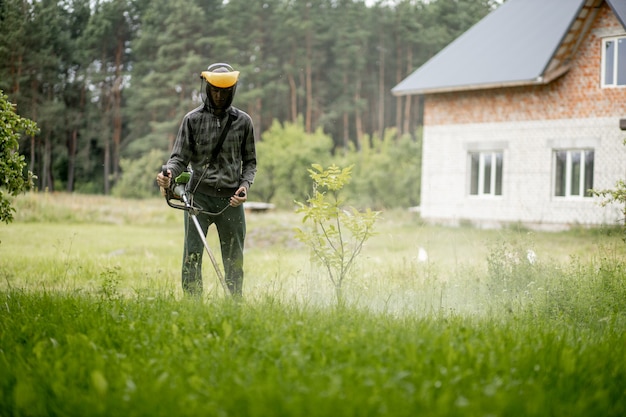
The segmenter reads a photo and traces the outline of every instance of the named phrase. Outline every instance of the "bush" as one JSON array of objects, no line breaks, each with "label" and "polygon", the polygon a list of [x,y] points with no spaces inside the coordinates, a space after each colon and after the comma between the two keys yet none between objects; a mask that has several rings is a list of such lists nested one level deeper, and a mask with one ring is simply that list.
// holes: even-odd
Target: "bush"
[{"label": "bush", "polygon": [[338,165],[354,165],[353,182],[345,188],[348,198],[360,207],[372,207],[376,209],[404,207],[419,205],[420,198],[421,164],[421,139],[414,140],[410,135],[404,135],[398,138],[395,129],[389,129],[382,139],[375,136],[370,141],[367,137],[363,142],[360,151],[351,150],[343,156],[344,161],[339,161]]},{"label": "bush", "polygon": [[33,135],[37,132],[37,126],[33,121],[23,118],[16,114],[12,105],[8,100],[8,98],[0,89],[0,135],[0,220],[8,223],[12,221],[14,209],[11,205],[10,200],[5,197],[2,190],[8,191],[9,196],[14,196],[33,187],[33,174],[29,171],[25,177],[23,171],[26,165],[24,157],[20,155],[18,151],[19,145],[19,136],[21,132]]},{"label": "bush", "polygon": [[274,203],[283,206],[288,207],[293,205],[294,200],[304,200],[310,192],[310,179],[306,170],[312,163],[317,162],[325,163],[331,159],[332,139],[324,134],[321,129],[311,134],[305,132],[300,119],[297,123],[281,123],[277,121],[263,134],[262,140],[257,144],[258,170],[254,185],[250,191],[251,199]]},{"label": "bush", "polygon": [[292,207],[294,200],[306,200],[311,193],[310,180],[304,168],[316,163],[323,165],[353,166],[353,181],[344,188],[345,196],[358,207],[371,207],[376,209],[418,206],[420,199],[421,165],[421,135],[419,131],[416,140],[409,135],[398,136],[395,129],[388,129],[384,137],[365,137],[359,150],[353,148],[335,150],[336,154],[332,155],[333,145],[332,139],[319,130],[311,134],[305,132],[301,120],[295,123],[283,123],[275,122],[263,135],[262,140],[257,144],[258,164],[258,173],[250,193],[252,199],[273,203],[284,208]]},{"label": "bush", "polygon": [[[595,190],[591,190],[592,194],[596,196],[605,198],[601,205],[604,206],[615,203],[621,205],[622,209],[622,213],[624,217],[622,218],[623,224],[624,241],[626,242],[626,180],[618,180],[616,184],[614,189]],[[626,145],[626,140],[624,140],[624,144]]]},{"label": "bush", "polygon": [[164,152],[156,149],[151,151],[142,157],[136,160],[126,159],[122,159],[120,163],[122,174],[121,178],[112,189],[112,194],[117,197],[124,198],[154,198],[158,193],[158,189],[155,179],[157,174],[168,157]]},{"label": "bush", "polygon": [[336,292],[336,297],[339,304],[343,303],[342,291],[344,281],[354,264],[366,241],[374,234],[373,227],[379,213],[368,210],[360,212],[355,209],[347,209],[343,207],[343,201],[340,197],[340,193],[344,186],[350,182],[352,166],[342,169],[334,165],[325,170],[321,165],[313,164],[313,169],[307,170],[314,182],[314,189],[313,196],[307,200],[307,204],[298,202],[299,207],[298,212],[304,214],[303,221],[314,224],[310,230],[296,229],[296,237],[310,248],[315,256],[325,268]]}]

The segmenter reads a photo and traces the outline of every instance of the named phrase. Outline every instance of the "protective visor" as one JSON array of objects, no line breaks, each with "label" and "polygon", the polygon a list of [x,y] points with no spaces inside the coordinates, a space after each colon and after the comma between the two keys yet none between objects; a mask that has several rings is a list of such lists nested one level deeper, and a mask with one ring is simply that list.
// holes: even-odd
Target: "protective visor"
[{"label": "protective visor", "polygon": [[201,75],[208,83],[216,87],[221,88],[228,88],[233,86],[237,83],[240,72],[239,71],[223,72],[216,72],[202,71]]}]

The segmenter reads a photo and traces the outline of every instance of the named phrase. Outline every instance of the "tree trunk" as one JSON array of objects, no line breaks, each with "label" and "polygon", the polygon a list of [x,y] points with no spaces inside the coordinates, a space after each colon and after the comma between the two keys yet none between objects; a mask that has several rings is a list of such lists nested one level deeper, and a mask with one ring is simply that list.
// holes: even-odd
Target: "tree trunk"
[{"label": "tree trunk", "polygon": [[15,65],[11,67],[13,68],[11,69],[15,71],[14,77],[13,94],[18,95],[19,95],[20,87],[20,81],[22,73],[22,69],[23,55],[21,52],[17,57]]},{"label": "tree trunk", "polygon": [[[68,149],[68,170],[67,174],[68,178],[66,190],[70,192],[74,191],[75,185],[75,178],[76,156],[78,149],[78,135],[79,127],[72,123],[72,129],[69,140]],[[79,103],[79,115],[82,119],[84,113],[85,101],[85,86],[84,83],[81,87],[81,91]]]},{"label": "tree trunk", "polygon": [[345,300],[343,291],[341,283],[338,283],[335,287],[335,293],[336,297],[337,307],[341,308],[345,307]]},{"label": "tree trunk", "polygon": [[[347,109],[344,109],[342,118],[343,120],[343,124],[342,128],[343,128],[342,140],[344,149],[344,152],[347,152],[349,148],[349,143],[350,139],[349,134],[349,115]],[[344,72],[342,77],[344,86],[348,86],[348,75]]]},{"label": "tree trunk", "polygon": [[42,186],[44,190],[49,191],[54,191],[54,188],[51,171],[51,163],[52,155],[51,148],[50,131],[47,129],[44,139],[43,163],[42,172]]},{"label": "tree trunk", "polygon": [[254,125],[259,127],[258,129],[254,129],[254,138],[255,142],[258,142],[260,138],[260,134],[263,129],[262,121],[263,123],[262,114],[262,98],[258,97],[254,102],[254,110],[253,115]]},{"label": "tree trunk", "polygon": [[[37,173],[36,168],[36,154],[37,156],[36,149],[37,143],[35,134],[30,137],[30,156],[29,171],[36,174]],[[35,94],[32,94],[31,106],[32,116],[32,120],[37,120],[37,107],[36,103]],[[36,81],[31,84],[31,92],[35,93],[36,89]]]},{"label": "tree trunk", "polygon": [[121,71],[122,69],[122,62],[124,47],[124,41],[120,36],[115,53],[115,80],[112,87],[112,103],[113,107],[112,111],[113,115],[113,133],[112,137],[113,147],[112,161],[113,177],[116,182],[119,178],[120,173],[119,171],[120,153],[122,129],[122,122],[121,109],[122,101],[121,97],[122,93],[122,83],[123,79]]},{"label": "tree trunk", "polygon": [[290,117],[292,122],[295,123],[297,120],[297,99],[298,101],[297,92],[297,88],[295,80],[293,74],[289,73],[288,72],[287,76],[290,89]]},{"label": "tree trunk", "polygon": [[[37,171],[36,159],[37,155],[37,144],[36,135],[32,135],[31,138],[30,158],[29,171],[33,173],[38,177],[39,181],[39,188],[41,189],[41,178],[41,173]],[[31,106],[32,120],[37,120],[38,116],[37,97],[38,83],[35,78],[30,83],[31,91]]]},{"label": "tree trunk", "polygon": [[36,148],[35,149],[36,145],[35,135],[30,136],[30,156],[29,171],[35,173],[35,168]]},{"label": "tree trunk", "polygon": [[[397,130],[400,134],[402,126],[402,96],[396,96],[396,119],[395,124]],[[403,54],[401,46],[398,46],[397,52],[396,63],[396,84],[402,81],[403,77],[402,69],[402,60],[401,58]]]},{"label": "tree trunk", "polygon": [[104,155],[103,167],[104,195],[110,195],[110,163],[111,165],[110,144],[111,140],[110,135],[111,130],[106,125],[109,121],[111,102],[112,100],[110,91],[107,91],[107,82],[103,79],[101,87],[100,97],[102,109],[101,122],[103,125],[101,130],[102,134]]},{"label": "tree trunk", "polygon": [[410,124],[411,115],[412,95],[406,95],[404,98],[405,102],[404,111],[403,121],[403,125],[401,133],[405,134],[410,132],[409,124]]},{"label": "tree trunk", "polygon": [[105,136],[104,151],[104,194],[109,196],[110,192],[110,183],[109,179],[110,175],[111,153],[110,148],[110,141],[108,137],[109,136]]},{"label": "tree trunk", "polygon": [[68,141],[68,177],[66,189],[67,192],[72,192],[74,189],[74,183],[75,165],[76,155],[77,141],[78,131],[76,127],[74,127],[71,132],[70,137]]},{"label": "tree trunk", "polygon": [[383,138],[384,136],[385,110],[385,104],[386,90],[384,81],[385,79],[385,50],[381,41],[379,48],[379,71],[378,94],[378,124],[375,130],[379,132],[380,137]]},{"label": "tree trunk", "polygon": [[349,140],[350,142],[349,133],[349,117],[348,113],[344,111],[343,116],[343,141],[344,151],[347,152],[349,148]]},{"label": "tree trunk", "polygon": [[357,77],[354,100],[355,104],[355,119],[356,141],[356,146],[357,150],[361,150],[361,145],[363,134],[363,129],[362,116],[360,106],[360,98],[361,84],[362,86],[361,79],[358,75]]},{"label": "tree trunk", "polygon": [[[313,102],[312,73],[313,57],[311,28],[310,24],[306,31],[305,40],[306,49],[305,68],[305,85],[306,97],[305,120],[305,132],[312,133],[312,124]],[[307,15],[305,18],[306,22],[310,20],[309,9],[307,5]]]},{"label": "tree trunk", "polygon": [[[312,133],[312,121],[313,105],[312,82],[312,67],[311,59],[307,59],[305,72],[306,80],[306,99],[305,122],[305,131],[308,133]],[[307,44],[307,56],[310,52]]]},{"label": "tree trunk", "polygon": [[[411,118],[411,109],[412,99],[413,95],[405,95],[404,121],[402,133],[406,134],[411,132],[409,127]],[[406,74],[410,74],[412,67],[412,48],[409,47],[407,53],[407,70]]]}]

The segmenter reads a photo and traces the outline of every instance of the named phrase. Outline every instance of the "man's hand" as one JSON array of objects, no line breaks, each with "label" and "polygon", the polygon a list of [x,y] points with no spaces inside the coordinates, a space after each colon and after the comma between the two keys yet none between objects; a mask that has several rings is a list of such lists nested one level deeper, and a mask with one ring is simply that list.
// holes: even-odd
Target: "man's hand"
[{"label": "man's hand", "polygon": [[236,191],[235,195],[231,196],[230,199],[229,203],[231,207],[237,207],[244,203],[247,199],[247,190],[246,188],[242,186]]},{"label": "man's hand", "polygon": [[167,171],[167,176],[160,172],[157,174],[156,181],[160,188],[161,192],[161,193],[164,197],[166,195],[165,191],[170,185],[171,172],[168,168]]}]

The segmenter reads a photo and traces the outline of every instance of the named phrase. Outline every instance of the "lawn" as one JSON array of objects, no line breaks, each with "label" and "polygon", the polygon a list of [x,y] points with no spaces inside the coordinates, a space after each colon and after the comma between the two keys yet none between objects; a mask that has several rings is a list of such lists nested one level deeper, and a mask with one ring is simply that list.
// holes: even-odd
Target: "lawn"
[{"label": "lawn", "polygon": [[[337,306],[329,280],[294,236],[293,228],[302,225],[298,215],[290,212],[249,213],[244,301],[236,303],[224,296],[207,258],[205,265],[205,295],[200,299],[183,298],[179,283],[182,242],[181,213],[166,207],[162,200],[135,201],[70,195],[35,194],[18,198],[15,223],[0,226],[0,416],[81,415],[332,416],[590,416],[620,416],[626,414],[626,245],[616,229],[535,232],[518,227],[496,230],[436,227],[423,224],[414,212],[385,211],[346,284],[346,305]],[[207,240],[219,255],[214,231]],[[419,247],[427,251],[426,261],[419,254]]]}]

